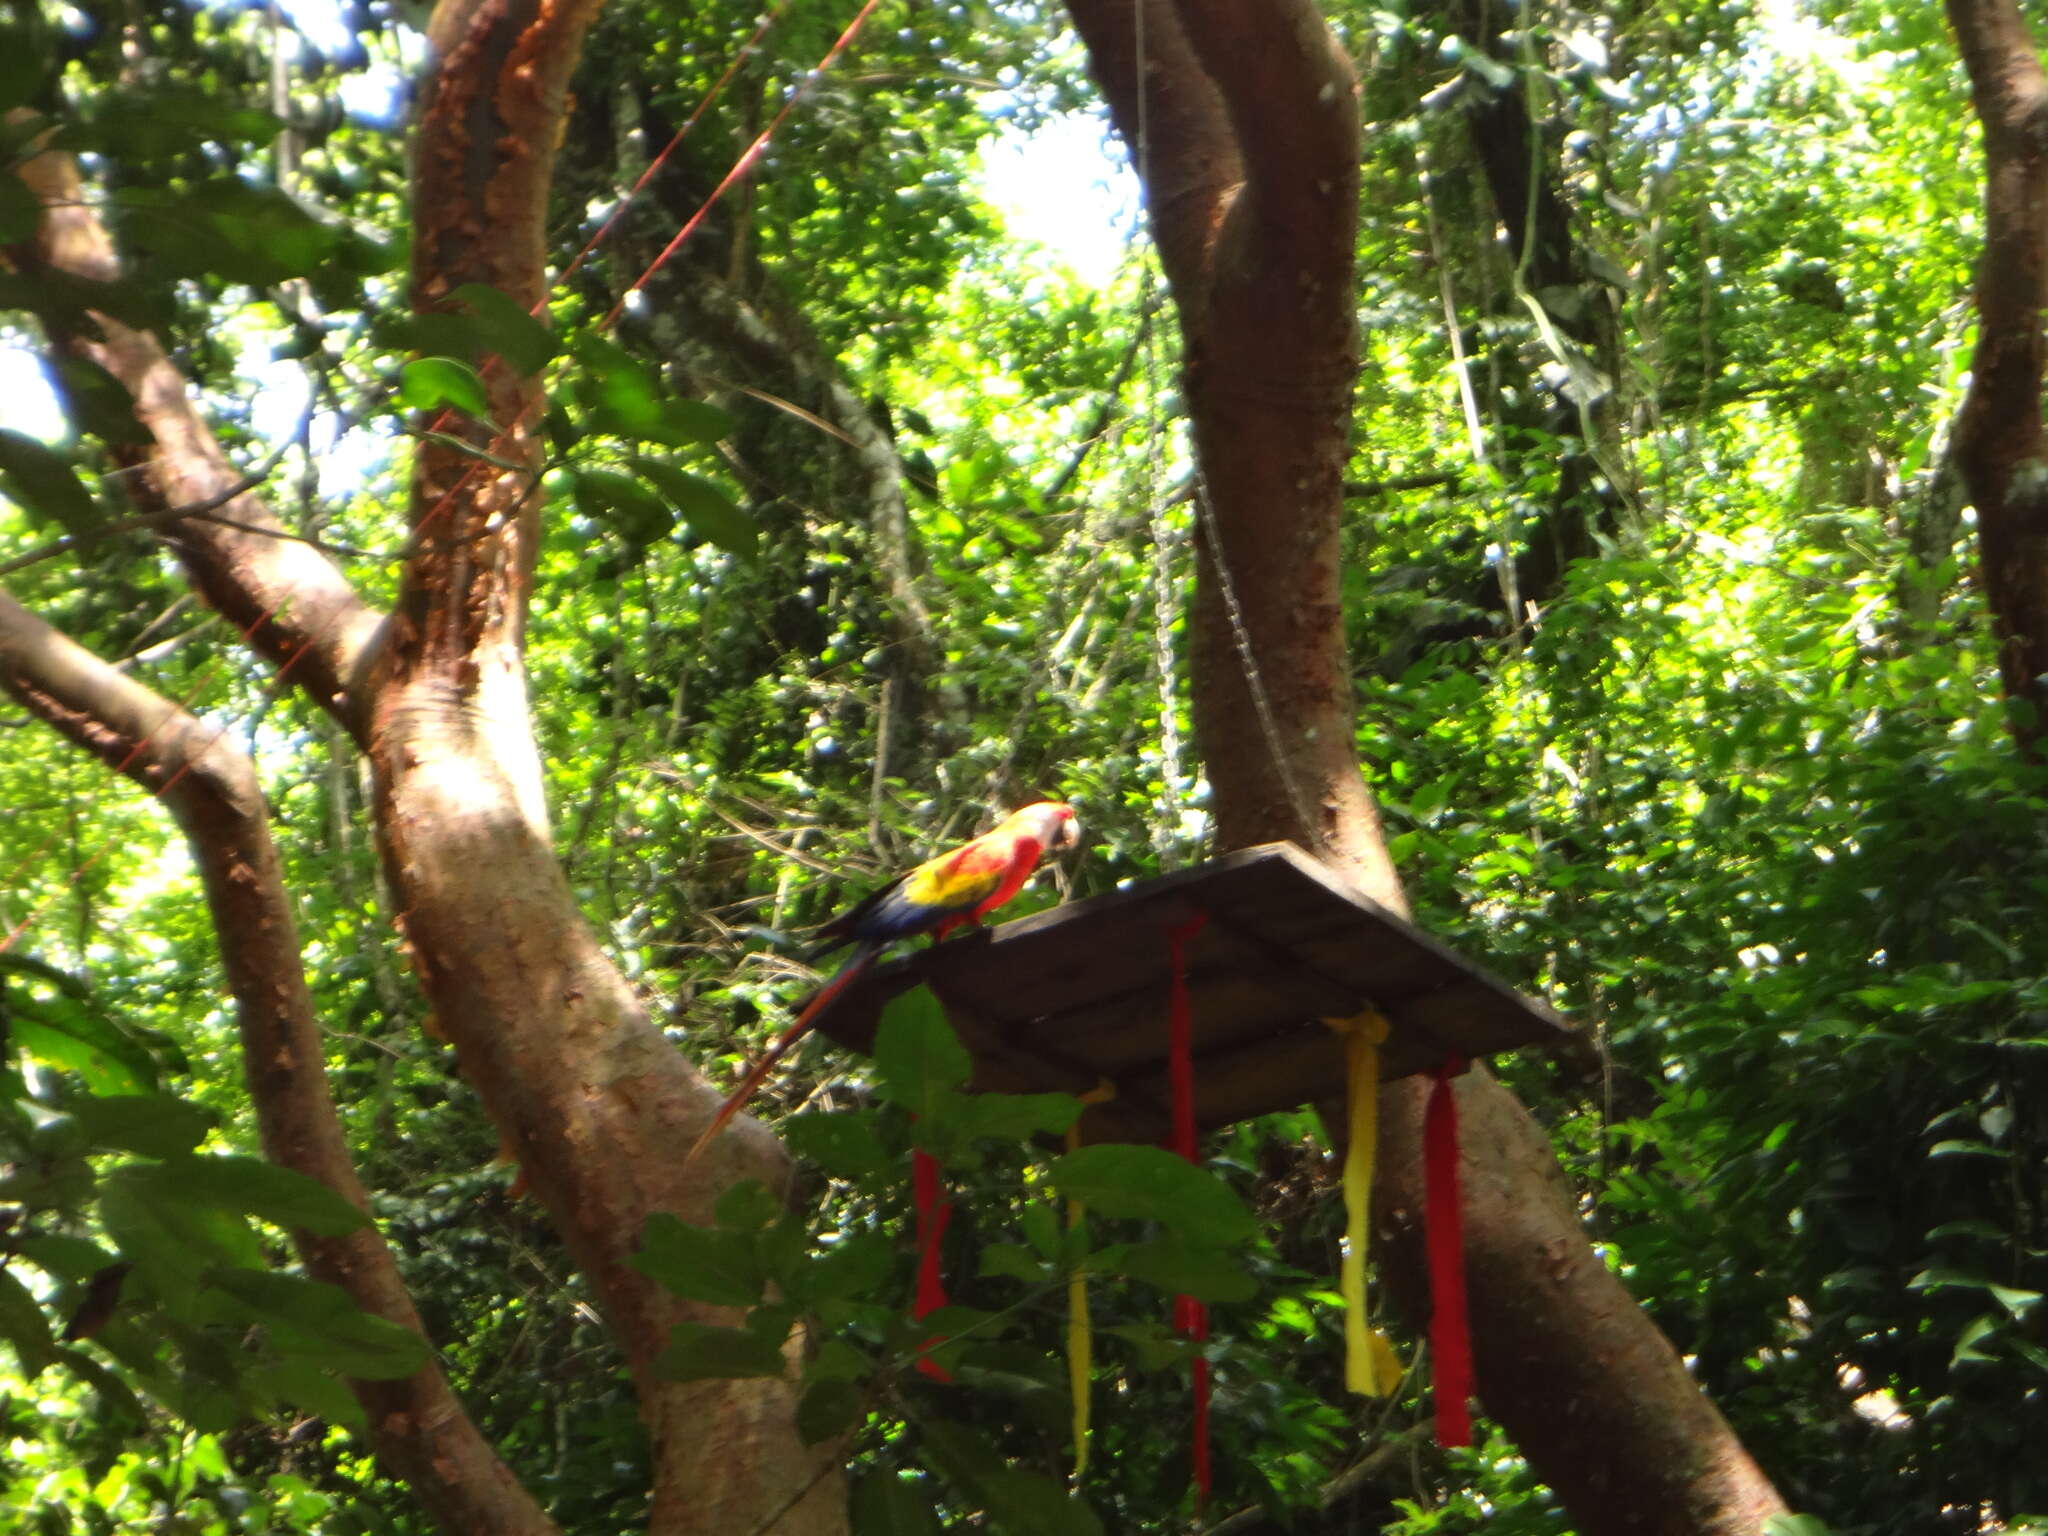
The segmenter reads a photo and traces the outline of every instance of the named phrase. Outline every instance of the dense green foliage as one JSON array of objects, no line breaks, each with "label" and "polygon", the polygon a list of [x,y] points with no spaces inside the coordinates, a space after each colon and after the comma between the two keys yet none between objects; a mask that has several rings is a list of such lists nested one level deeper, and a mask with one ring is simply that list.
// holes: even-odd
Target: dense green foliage
[{"label": "dense green foliage", "polygon": [[[2048,1153],[2036,1108],[2048,1094],[2048,782],[2010,744],[1942,450],[1967,350],[1976,187],[1960,74],[1934,11],[1738,0],[1718,7],[1533,8],[1528,31],[1486,51],[1425,9],[1333,9],[1363,77],[1368,149],[1359,277],[1365,341],[1347,586],[1365,762],[1420,918],[1598,1033],[1600,1066],[1503,1065],[1552,1130],[1606,1251],[1792,1503],[1840,1534],[2048,1529]],[[133,266],[100,304],[155,323],[245,463],[284,447],[269,493],[375,597],[389,596],[412,411],[471,398],[484,354],[558,358],[531,674],[562,853],[588,912],[684,1051],[727,1072],[807,989],[794,938],[878,873],[972,830],[988,803],[1059,791],[1080,806],[1091,845],[1062,879],[1079,894],[1198,857],[1205,825],[1176,635],[1188,560],[1172,344],[1141,252],[1101,291],[1024,245],[975,191],[977,146],[1090,99],[1073,42],[1036,8],[891,5],[677,263],[683,282],[722,282],[779,326],[780,362],[632,307],[611,339],[594,323],[825,49],[843,17],[794,4],[611,242],[557,291],[549,331],[490,306],[424,329],[404,318],[404,142],[377,102],[419,42],[395,9],[356,7],[322,53],[250,11],[159,4],[0,11],[0,100],[57,116]],[[366,1461],[332,1372],[406,1368],[406,1348],[293,1277],[278,1223],[348,1218],[259,1163],[211,937],[181,850],[152,806],[30,722],[8,717],[0,772],[0,1133],[1,1504],[27,1530],[420,1531],[421,1517]],[[123,402],[75,371],[64,383],[76,430],[47,449],[5,434],[0,565],[69,532],[85,545],[6,573],[20,600],[250,745],[267,777],[347,1130],[421,1310],[474,1414],[568,1531],[627,1529],[646,1495],[634,1399],[578,1279],[506,1166],[389,942],[358,768],[333,728],[256,666],[143,531],[96,533],[127,510],[108,464]],[[862,1529],[925,1530],[933,1507],[1040,1531],[1067,1459],[1058,1211],[1026,1131],[1056,1129],[1056,1107],[960,1110],[949,1262],[966,1343],[952,1389],[911,1372],[905,1104],[953,1079],[810,1050],[763,1103],[810,1167],[794,1216],[736,1193],[715,1232],[650,1231],[647,1264],[681,1293],[750,1305],[768,1279],[835,1329],[805,1401],[816,1434],[849,1430]],[[1334,1474],[1381,1448],[1422,1446],[1422,1387],[1362,1410],[1342,1393],[1332,1281],[1341,1215],[1307,1115],[1241,1128],[1209,1150],[1263,1231],[1215,1280],[1219,1508],[1302,1512]],[[557,271],[752,32],[746,7],[615,6],[592,38],[557,198]],[[1099,1438],[1083,1494],[1106,1530],[1168,1529],[1186,1511],[1185,1362],[1138,1244],[1173,1244],[1148,1211],[1103,1220]],[[1467,114],[1522,90],[1587,274],[1575,331],[1546,320],[1494,218]],[[1563,1533],[1566,1519],[1500,1440],[1467,1457],[1396,1456],[1343,1515],[1362,1529]],[[868,485],[813,385],[834,377],[900,453],[930,653],[892,604]],[[745,1337],[677,1339],[676,1370],[753,1368],[786,1314],[770,1307]],[[9,345],[35,345],[35,317],[81,301],[0,270]],[[131,1263],[113,1320],[87,1342],[57,1338],[114,1254]],[[0,196],[0,242],[22,239],[24,211]]]}]

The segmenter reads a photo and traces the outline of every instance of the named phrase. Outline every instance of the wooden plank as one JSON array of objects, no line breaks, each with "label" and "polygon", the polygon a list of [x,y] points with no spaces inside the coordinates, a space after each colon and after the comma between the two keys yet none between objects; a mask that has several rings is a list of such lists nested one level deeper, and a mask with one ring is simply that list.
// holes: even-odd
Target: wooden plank
[{"label": "wooden plank", "polygon": [[1343,1050],[1322,1019],[1376,1006],[1391,1022],[1385,1076],[1432,1069],[1450,1052],[1472,1057],[1558,1042],[1569,1029],[1554,1013],[1352,889],[1291,844],[1275,844],[1228,854],[1207,864],[978,932],[878,967],[852,986],[819,1026],[831,1039],[865,1052],[887,1001],[925,981],[947,1006],[976,1065],[972,1086],[987,1092],[1083,1091],[1108,1078],[1119,1097],[1083,1116],[1085,1138],[1151,1140],[1164,1137],[1169,932],[1199,916],[1207,920],[1185,945],[1200,1124],[1208,1128],[1328,1096],[1341,1085]]}]

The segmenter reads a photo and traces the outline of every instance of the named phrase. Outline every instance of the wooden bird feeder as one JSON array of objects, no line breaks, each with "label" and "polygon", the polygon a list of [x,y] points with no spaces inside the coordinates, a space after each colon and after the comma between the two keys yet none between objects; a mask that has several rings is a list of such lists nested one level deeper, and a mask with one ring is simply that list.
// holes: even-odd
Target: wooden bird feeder
[{"label": "wooden bird feeder", "polygon": [[1171,931],[1201,915],[1208,919],[1186,947],[1197,1123],[1204,1130],[1344,1094],[1346,1053],[1338,1034],[1324,1022],[1375,1008],[1389,1021],[1390,1035],[1380,1054],[1382,1079],[1435,1070],[1452,1053],[1469,1058],[1561,1042],[1571,1031],[1557,1015],[1353,889],[1291,843],[1274,843],[1231,853],[1203,865],[1026,917],[878,966],[849,988],[818,1028],[848,1048],[867,1052],[886,1003],[923,982],[940,998],[975,1065],[970,1087],[979,1091],[1087,1093],[1107,1078],[1115,1096],[1084,1111],[1081,1140],[1162,1143],[1170,1135],[1167,1035]]}]

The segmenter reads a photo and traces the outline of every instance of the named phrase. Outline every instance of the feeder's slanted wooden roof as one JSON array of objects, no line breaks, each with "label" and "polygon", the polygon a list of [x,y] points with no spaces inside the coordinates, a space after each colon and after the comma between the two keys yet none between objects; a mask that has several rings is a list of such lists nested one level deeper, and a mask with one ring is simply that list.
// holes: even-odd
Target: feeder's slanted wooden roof
[{"label": "feeder's slanted wooden roof", "polygon": [[1167,1018],[1170,977],[1169,931],[1202,913],[1208,920],[1186,947],[1197,1120],[1206,1129],[1342,1094],[1344,1046],[1324,1021],[1377,1007],[1392,1027],[1381,1057],[1384,1078],[1435,1069],[1450,1052],[1473,1058],[1558,1041],[1570,1032],[1558,1016],[1356,891],[1292,844],[1275,843],[1232,853],[1192,869],[1042,912],[935,946],[869,971],[820,1020],[820,1031],[852,1049],[868,1051],[886,1002],[923,982],[940,998],[975,1064],[971,1086],[980,1091],[1085,1093],[1108,1078],[1116,1096],[1083,1114],[1084,1140],[1158,1142],[1168,1137]]}]

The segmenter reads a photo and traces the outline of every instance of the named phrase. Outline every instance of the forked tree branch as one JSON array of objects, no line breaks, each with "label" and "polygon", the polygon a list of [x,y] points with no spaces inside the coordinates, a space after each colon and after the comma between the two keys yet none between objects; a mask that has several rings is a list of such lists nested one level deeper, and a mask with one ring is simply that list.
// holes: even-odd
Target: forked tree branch
[{"label": "forked tree branch", "polygon": [[[1225,847],[1289,838],[1313,850],[1388,907],[1406,905],[1357,762],[1338,539],[1357,357],[1355,255],[1360,126],[1351,73],[1309,0],[1067,0],[1146,189],[1149,214],[1186,337],[1186,392],[1201,472],[1201,565],[1191,629],[1194,717]],[[1481,1070],[1460,1079],[1467,1252],[1481,1395],[1589,1536],[1748,1536],[1783,1505],[1659,1334],[1589,1247],[1562,1171],[1527,1111]],[[1419,1216],[1421,1096],[1413,1078],[1383,1090],[1377,1206],[1385,1266],[1411,1320],[1427,1316]]]},{"label": "forked tree branch", "polygon": [[[268,1159],[328,1186],[367,1214],[367,1207],[325,1079],[323,1046],[301,962],[297,931],[254,767],[237,743],[80,647],[0,592],[0,687],[55,730],[162,800],[188,839],[218,937],[229,990],[235,1000],[248,1085]],[[348,1382],[366,1412],[376,1452],[447,1529],[547,1536],[557,1530],[471,1421],[437,1364],[402,1380]],[[344,1289],[362,1310],[423,1335],[425,1331],[382,1235],[371,1224],[339,1238],[294,1230],[294,1244],[311,1276]]]},{"label": "forked tree branch", "polygon": [[[294,536],[243,481],[190,396],[185,380],[156,337],[97,311],[90,314],[95,336],[46,316],[52,346],[104,368],[128,391],[149,445],[114,449],[115,458],[141,472],[124,477],[142,514],[161,514],[181,505],[221,506],[224,519],[179,518],[164,528],[197,590],[250,638],[251,644],[361,740],[368,707],[362,679],[383,622],[329,558]],[[44,272],[108,284],[122,277],[120,260],[97,212],[85,202],[76,165],[70,154],[48,150],[24,162],[18,172],[44,210],[34,239],[6,252],[11,263],[30,276]]]}]

